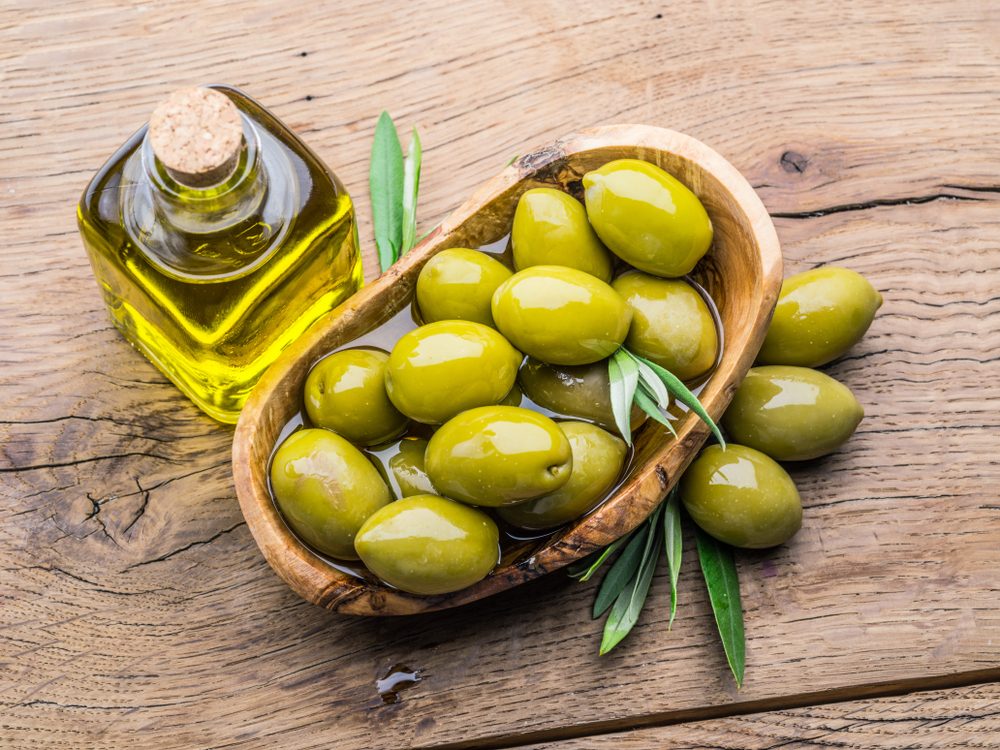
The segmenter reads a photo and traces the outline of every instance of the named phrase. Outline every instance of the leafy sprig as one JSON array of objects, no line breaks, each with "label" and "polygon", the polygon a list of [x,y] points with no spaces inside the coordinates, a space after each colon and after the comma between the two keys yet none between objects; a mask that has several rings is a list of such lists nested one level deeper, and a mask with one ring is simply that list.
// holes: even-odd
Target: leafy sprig
[{"label": "leafy sprig", "polygon": [[621,347],[607,360],[610,384],[610,400],[616,425],[627,443],[631,446],[631,433],[630,416],[633,403],[676,436],[676,431],[665,413],[669,405],[669,395],[673,397],[692,411],[707,424],[720,445],[725,449],[725,441],[721,432],[696,396],[691,392],[681,380],[664,368]]},{"label": "leafy sprig", "polygon": [[[589,579],[606,561],[622,550],[606,574],[595,598],[593,616],[599,617],[610,608],[600,646],[600,655],[606,654],[625,638],[635,625],[645,603],[661,548],[665,549],[670,583],[670,610],[667,628],[671,629],[676,616],[679,580],[683,548],[683,524],[678,489],[676,485],[665,500],[637,530],[586,558],[569,572],[582,581]],[[719,443],[725,448],[724,436],[698,399],[681,380],[664,368],[623,348],[619,348],[608,360],[611,404],[616,425],[627,443],[631,444],[631,413],[633,404],[676,436],[676,430],[667,412],[671,397],[684,405],[706,423]],[[728,662],[738,685],[742,685],[745,671],[745,637],[737,574],[732,549],[695,527],[699,560],[716,623]]]},{"label": "leafy sprig", "polygon": [[416,229],[416,210],[422,155],[422,147],[417,130],[413,129],[405,161],[395,124],[387,112],[383,111],[377,123],[371,153],[369,183],[374,233],[379,264],[383,272],[415,245]]},{"label": "leafy sprig", "polygon": [[595,619],[607,612],[599,653],[603,656],[620,643],[635,626],[646,601],[661,549],[665,549],[670,583],[670,613],[667,629],[671,629],[676,613],[679,578],[683,546],[683,528],[689,525],[695,528],[698,556],[713,613],[727,660],[738,686],[742,685],[745,673],[745,634],[737,573],[732,548],[716,540],[693,524],[684,522],[677,486],[637,529],[571,567],[570,575],[582,581],[588,580],[602,565],[620,551],[604,578],[595,598],[592,615]]}]

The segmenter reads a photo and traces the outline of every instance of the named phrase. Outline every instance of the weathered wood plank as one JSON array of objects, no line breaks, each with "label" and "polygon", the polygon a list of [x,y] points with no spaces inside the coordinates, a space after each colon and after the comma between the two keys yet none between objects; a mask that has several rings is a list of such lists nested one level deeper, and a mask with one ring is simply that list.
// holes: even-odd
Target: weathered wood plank
[{"label": "weathered wood plank", "polygon": [[[7,340],[0,351],[0,744],[37,748],[155,747],[401,747],[480,742],[513,745],[539,731],[572,733],[725,712],[817,694],[844,698],[874,683],[915,686],[942,676],[1000,671],[998,444],[1000,381],[1000,108],[1000,15],[982,3],[726,3],[675,10],[660,4],[418,3],[153,3],[71,0],[58,4],[17,2],[0,10],[0,227],[0,316]],[[628,642],[607,658],[595,656],[600,625],[586,619],[593,590],[555,578],[457,612],[400,620],[346,620],[300,603],[267,568],[248,535],[233,497],[228,460],[231,432],[201,416],[109,327],[74,226],[73,205],[90,175],[171,87],[208,79],[242,85],[304,135],[358,199],[362,238],[369,236],[365,190],[370,131],[385,106],[403,126],[419,124],[426,148],[420,222],[426,230],[513,155],[579,127],[615,121],[649,122],[689,132],[719,150],[747,174],[774,215],[791,272],[822,263],[842,263],[868,274],[887,299],[868,339],[830,371],[854,388],[869,415],[847,451],[794,471],[807,505],[805,528],[790,546],[740,559],[748,628],[748,685],[737,693],[728,677],[689,553],[677,621],[668,635],[664,607],[649,610]],[[383,707],[373,681],[398,662],[423,670],[424,681]],[[651,596],[666,599],[662,573]]]},{"label": "weathered wood plank", "polygon": [[920,692],[871,700],[842,702],[634,731],[628,731],[532,746],[524,750],[589,750],[667,747],[677,750],[740,748],[744,750],[769,750],[776,747],[798,750],[809,748],[849,747],[853,750],[873,750],[905,748],[943,750],[993,746],[1000,735],[1000,683],[990,683],[949,690]]}]

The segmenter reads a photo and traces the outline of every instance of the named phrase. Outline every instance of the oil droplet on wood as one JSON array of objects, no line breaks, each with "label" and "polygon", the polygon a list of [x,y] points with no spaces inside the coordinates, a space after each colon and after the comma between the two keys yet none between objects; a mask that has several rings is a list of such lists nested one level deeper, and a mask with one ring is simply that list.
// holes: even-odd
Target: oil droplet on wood
[{"label": "oil droplet on wood", "polygon": [[384,677],[376,680],[376,689],[384,704],[389,705],[400,702],[399,692],[421,682],[422,678],[419,670],[412,670],[403,664],[397,664],[392,666]]}]

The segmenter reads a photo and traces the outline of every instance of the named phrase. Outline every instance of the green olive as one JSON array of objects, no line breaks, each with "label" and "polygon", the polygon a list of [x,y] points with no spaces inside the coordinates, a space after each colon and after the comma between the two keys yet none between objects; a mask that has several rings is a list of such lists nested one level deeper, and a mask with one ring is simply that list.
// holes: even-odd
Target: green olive
[{"label": "green olive", "polygon": [[308,375],[305,385],[305,409],[312,424],[335,432],[352,442],[365,446],[383,443],[402,433],[407,427],[408,419],[395,408],[387,396],[385,388],[385,374],[388,355],[380,350],[358,348],[335,352],[319,362]]},{"label": "green olive", "polygon": [[780,465],[763,453],[745,446],[729,444],[725,450],[716,444],[705,449],[686,471],[680,482],[680,495],[689,515],[705,532],[726,543],[744,548],[766,548],[785,543],[800,529],[802,517],[801,501],[794,482]]},{"label": "green olive", "polygon": [[520,198],[515,211],[511,235],[514,265],[519,270],[538,265],[555,265],[571,267],[588,273],[606,282],[612,278],[612,257],[600,241],[588,221],[583,205],[567,193],[551,188],[536,188],[527,191]]},{"label": "green olive", "polygon": [[498,261],[482,252],[464,248],[453,248],[441,251],[428,261],[419,274],[416,285],[416,297],[422,320],[427,323],[443,320],[467,320],[493,327],[491,300],[495,289],[512,274],[508,268]]},{"label": "green olive", "polygon": [[276,503],[289,528],[308,545],[329,556],[342,559],[356,559],[354,544],[355,536],[369,516],[392,501],[390,492],[375,466],[355,447],[342,437],[324,429],[304,429],[293,433],[278,448],[273,458],[270,477]]},{"label": "green olive", "polygon": [[582,271],[562,266],[534,266],[515,274],[497,289],[492,300],[493,317],[499,330],[521,351],[551,364],[576,365],[591,363],[609,357],[625,340],[631,320],[631,311],[619,294],[606,283]]},{"label": "green olive", "polygon": [[523,399],[523,394],[519,386],[515,383],[511,390],[505,398],[499,402],[499,405],[512,406],[520,406]]},{"label": "green olive", "polygon": [[591,224],[602,241],[616,255],[640,270],[660,277],[679,277],[689,273],[708,250],[713,238],[712,224],[701,202],[684,184],[660,168],[647,162],[631,159],[623,159],[608,163],[583,177],[586,211]]},{"label": "green olive", "polygon": [[706,373],[714,366],[718,353],[718,335],[714,319],[704,299],[691,285],[682,280],[659,278],[633,270],[617,278],[612,286],[626,301],[634,313],[625,346],[631,351],[652,361],[668,370],[682,380],[690,381]]},{"label": "green olive", "polygon": [[872,323],[875,313],[883,302],[882,297],[862,275],[848,269],[835,267],[822,267],[791,276],[784,280],[772,320],[757,359],[759,364],[790,365],[817,367],[836,359],[862,338]]},{"label": "green olive", "polygon": [[432,494],[419,494],[394,502],[372,515],[360,530],[355,541],[357,553],[369,570],[385,582],[405,592],[421,595],[438,595],[463,589],[486,577],[499,561],[499,534],[495,522],[481,511]]},{"label": "green olive", "polygon": [[402,497],[406,497],[419,494],[434,494],[434,489],[426,473],[425,464],[425,454],[428,441],[422,438],[406,437],[397,444],[398,451],[389,458],[388,464],[398,486]]},{"label": "green olive", "polygon": [[592,424],[581,422],[560,422],[559,426],[567,437],[571,447],[573,468],[568,482],[555,492],[533,500],[499,508],[498,513],[507,522],[524,529],[537,530],[555,527],[578,518],[594,507],[615,486],[625,461],[627,450],[625,442]]},{"label": "green olive", "polygon": [[473,505],[496,507],[528,500],[557,490],[569,480],[572,468],[572,453],[568,439],[555,422],[539,413],[518,407],[493,406],[473,409],[460,414],[443,425],[430,439],[426,454],[426,470],[433,484],[441,494]]},{"label": "green olive", "polygon": [[[587,365],[575,366],[553,366],[530,357],[525,360],[518,374],[518,381],[525,395],[539,406],[558,414],[590,421],[609,431],[618,432],[611,405],[608,363],[604,360]],[[644,422],[646,415],[640,408],[633,406],[630,425],[635,429]]]},{"label": "green olive", "polygon": [[736,392],[722,420],[722,424],[735,441],[759,450],[780,461],[793,461],[813,459],[834,452],[853,434],[864,415],[864,410],[847,387],[823,373],[807,368],[788,366],[765,366],[752,368]]},{"label": "green olive", "polygon": [[469,321],[450,320],[431,323],[406,333],[398,340],[389,357],[386,375],[386,390],[391,401],[402,413],[419,422],[432,424],[443,423],[458,413],[473,407],[498,403],[508,395],[514,383],[522,357],[505,338],[492,328]]}]

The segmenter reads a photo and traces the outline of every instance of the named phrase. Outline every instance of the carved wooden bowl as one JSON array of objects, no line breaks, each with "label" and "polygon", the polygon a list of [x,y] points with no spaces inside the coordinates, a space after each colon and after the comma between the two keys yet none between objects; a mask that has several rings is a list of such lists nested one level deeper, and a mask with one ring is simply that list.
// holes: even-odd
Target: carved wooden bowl
[{"label": "carved wooden bowl", "polygon": [[475,585],[447,595],[424,597],[407,594],[368,578],[354,576],[331,565],[300,542],[285,526],[268,492],[268,463],[281,429],[300,411],[305,378],[314,361],[387,321],[411,302],[417,276],[424,263],[437,252],[452,247],[481,247],[508,234],[517,200],[524,191],[539,186],[556,186],[580,196],[582,175],[616,158],[636,158],[655,163],[687,184],[705,205],[714,227],[714,244],[692,276],[710,292],[718,307],[725,336],[721,361],[699,396],[710,414],[718,420],[753,361],[763,339],[780,288],[783,263],[775,230],[761,201],[741,174],[717,153],[695,139],[673,131],[648,126],[618,125],[583,131],[520,158],[488,182],[387,273],[323,318],[282,354],[257,385],[241,415],[234,438],[233,462],[236,491],[248,526],[269,564],[302,597],[323,607],[345,613],[365,615],[409,614],[458,606],[502,591],[563,567],[632,530],[659,504],[704,443],[709,430],[694,414],[684,414],[675,440],[651,420],[635,434],[635,459],[622,485],[599,508],[529,549],[508,553],[493,573]]}]

